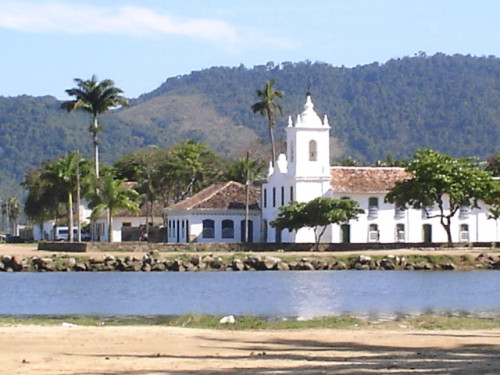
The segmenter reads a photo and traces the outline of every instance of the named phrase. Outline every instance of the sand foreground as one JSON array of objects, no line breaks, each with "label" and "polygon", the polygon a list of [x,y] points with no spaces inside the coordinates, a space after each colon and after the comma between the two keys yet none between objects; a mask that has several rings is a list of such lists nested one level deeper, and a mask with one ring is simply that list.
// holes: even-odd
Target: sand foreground
[{"label": "sand foreground", "polygon": [[385,374],[500,374],[500,330],[432,331],[360,329],[338,330],[323,329],[259,331],[228,331],[154,326],[100,327],[31,326],[22,325],[18,326],[0,326],[0,374],[79,374],[130,374],[134,375],[159,374]]}]

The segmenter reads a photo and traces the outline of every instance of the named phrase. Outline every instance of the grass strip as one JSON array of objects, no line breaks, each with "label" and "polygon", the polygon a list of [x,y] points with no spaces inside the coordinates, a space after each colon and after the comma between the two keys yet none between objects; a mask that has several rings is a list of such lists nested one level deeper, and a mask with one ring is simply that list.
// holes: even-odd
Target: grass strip
[{"label": "grass strip", "polygon": [[272,330],[320,328],[329,329],[404,329],[433,330],[465,330],[500,329],[500,318],[484,318],[459,316],[429,315],[422,315],[414,317],[404,317],[386,321],[374,321],[348,316],[315,318],[307,320],[299,320],[295,318],[281,319],[271,319],[252,316],[237,316],[233,324],[220,324],[221,316],[201,315],[189,314],[180,316],[65,316],[0,316],[0,326],[34,325],[39,326],[111,326],[115,327],[124,326],[164,326],[209,329],[234,330]]}]

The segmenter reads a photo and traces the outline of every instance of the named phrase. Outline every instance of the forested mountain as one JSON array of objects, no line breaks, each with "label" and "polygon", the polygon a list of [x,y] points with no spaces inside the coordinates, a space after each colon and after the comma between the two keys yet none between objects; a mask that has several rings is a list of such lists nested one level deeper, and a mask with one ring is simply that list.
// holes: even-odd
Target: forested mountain
[{"label": "forested mountain", "polygon": [[[276,88],[286,93],[281,103],[286,117],[277,121],[276,138],[283,139],[288,115],[294,116],[302,111],[306,90],[312,93],[316,111],[321,116],[327,113],[332,129],[332,157],[337,160],[349,156],[363,163],[372,163],[390,154],[394,158],[409,159],[417,148],[430,148],[457,156],[478,156],[484,159],[499,150],[500,122],[500,59],[494,57],[448,56],[441,54],[431,56],[421,55],[391,60],[383,64],[376,63],[352,68],[336,67],[323,63],[299,62],[269,63],[249,69],[245,67],[216,67],[169,79],[157,89],[131,101],[131,106],[100,117],[105,129],[101,134],[101,156],[103,161],[111,162],[122,155],[149,145],[166,146],[191,138],[204,142],[221,155],[229,157],[244,154],[247,149],[268,154],[267,119],[252,113],[250,106],[257,101],[255,90],[263,87],[268,79],[275,79]],[[77,149],[91,157],[90,117],[83,113],[66,113],[54,97],[21,97],[0,98],[0,151],[1,161],[0,198],[17,187],[29,167]]]}]

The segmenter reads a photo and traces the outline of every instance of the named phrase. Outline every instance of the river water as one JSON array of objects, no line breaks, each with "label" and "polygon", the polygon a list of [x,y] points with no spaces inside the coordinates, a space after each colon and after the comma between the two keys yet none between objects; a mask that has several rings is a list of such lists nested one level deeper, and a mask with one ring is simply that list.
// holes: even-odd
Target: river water
[{"label": "river water", "polygon": [[90,315],[180,315],[188,313],[222,315],[250,315],[266,317],[304,317],[335,316],[345,314],[376,319],[390,319],[396,316],[429,313],[459,314],[500,318],[500,271],[450,271],[446,272],[386,271],[302,271],[269,272],[196,272],[132,273],[116,272],[90,273],[0,273],[0,315],[63,315],[67,314]]}]

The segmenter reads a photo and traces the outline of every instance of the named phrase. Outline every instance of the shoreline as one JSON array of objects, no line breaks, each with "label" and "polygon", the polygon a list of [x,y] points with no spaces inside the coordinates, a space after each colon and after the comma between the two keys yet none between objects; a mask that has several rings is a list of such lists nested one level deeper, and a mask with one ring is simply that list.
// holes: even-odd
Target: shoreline
[{"label": "shoreline", "polygon": [[162,253],[155,249],[147,252],[130,255],[121,255],[117,253],[99,253],[77,256],[72,253],[51,253],[45,256],[41,253],[12,255],[5,251],[0,251],[0,272],[168,272],[231,271],[308,271],[377,270],[432,271],[500,270],[500,253],[475,252],[445,253],[438,254],[430,252],[419,253],[409,252],[404,255],[395,255],[391,252],[380,253],[362,252],[349,255],[324,253],[290,254],[285,252],[261,253]]}]

